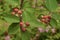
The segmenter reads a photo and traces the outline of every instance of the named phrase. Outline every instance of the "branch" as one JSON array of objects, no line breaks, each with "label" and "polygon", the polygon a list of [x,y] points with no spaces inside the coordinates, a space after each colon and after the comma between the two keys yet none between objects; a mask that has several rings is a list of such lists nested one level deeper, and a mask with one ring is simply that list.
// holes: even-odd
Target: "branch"
[{"label": "branch", "polygon": [[24,8],[23,7],[23,4],[24,0],[20,0],[21,4],[20,5],[20,9]]}]

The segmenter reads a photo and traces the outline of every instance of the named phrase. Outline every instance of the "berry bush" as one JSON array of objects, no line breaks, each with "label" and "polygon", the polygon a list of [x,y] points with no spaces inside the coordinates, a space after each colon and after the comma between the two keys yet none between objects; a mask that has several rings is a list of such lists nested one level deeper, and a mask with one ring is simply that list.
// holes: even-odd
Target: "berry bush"
[{"label": "berry bush", "polygon": [[60,0],[0,0],[0,40],[60,40]]}]

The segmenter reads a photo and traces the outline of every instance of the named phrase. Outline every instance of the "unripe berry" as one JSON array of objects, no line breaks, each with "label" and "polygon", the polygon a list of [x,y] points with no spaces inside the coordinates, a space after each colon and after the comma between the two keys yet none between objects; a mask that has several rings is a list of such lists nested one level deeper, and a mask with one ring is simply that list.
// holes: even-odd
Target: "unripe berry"
[{"label": "unripe berry", "polygon": [[24,33],[26,30],[26,28],[22,27],[21,29]]},{"label": "unripe berry", "polygon": [[29,22],[26,22],[25,24],[26,26],[30,26]]},{"label": "unripe berry", "polygon": [[16,14],[14,14],[18,17],[20,15]]},{"label": "unripe berry", "polygon": [[20,22],[20,27],[21,27],[25,24],[23,22]]},{"label": "unripe berry", "polygon": [[14,12],[18,12],[19,9],[18,8],[14,8],[13,10]]},{"label": "unripe berry", "polygon": [[15,12],[10,13],[13,15],[15,15]]},{"label": "unripe berry", "polygon": [[20,11],[19,9],[18,14],[20,14],[21,16],[22,13],[21,9]]}]

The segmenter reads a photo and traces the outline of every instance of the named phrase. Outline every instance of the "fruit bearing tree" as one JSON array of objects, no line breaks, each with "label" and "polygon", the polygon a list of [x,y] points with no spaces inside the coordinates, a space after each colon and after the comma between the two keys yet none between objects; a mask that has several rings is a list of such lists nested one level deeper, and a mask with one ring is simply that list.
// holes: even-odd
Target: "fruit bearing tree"
[{"label": "fruit bearing tree", "polygon": [[58,0],[0,0],[0,40],[60,40],[60,2],[59,4],[60,1]]}]

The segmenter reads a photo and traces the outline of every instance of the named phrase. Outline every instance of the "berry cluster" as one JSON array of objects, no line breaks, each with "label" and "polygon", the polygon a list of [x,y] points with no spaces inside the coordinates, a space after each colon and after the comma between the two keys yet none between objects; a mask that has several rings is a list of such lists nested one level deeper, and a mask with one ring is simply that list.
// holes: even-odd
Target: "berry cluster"
[{"label": "berry cluster", "polygon": [[51,17],[47,15],[45,16],[41,16],[41,21],[44,23],[48,24],[50,21]]},{"label": "berry cluster", "polygon": [[18,14],[15,16],[21,15],[22,14],[22,10],[18,10],[20,9],[16,7],[14,9],[13,7],[12,15]]},{"label": "berry cluster", "polygon": [[19,24],[22,31],[25,32],[26,30],[26,28],[24,26],[25,23],[26,27],[30,26],[29,22],[25,22],[27,23],[20,22],[20,24]]}]

